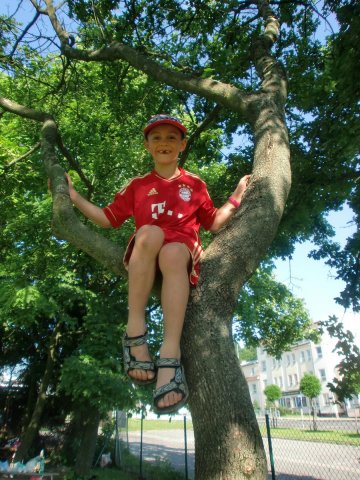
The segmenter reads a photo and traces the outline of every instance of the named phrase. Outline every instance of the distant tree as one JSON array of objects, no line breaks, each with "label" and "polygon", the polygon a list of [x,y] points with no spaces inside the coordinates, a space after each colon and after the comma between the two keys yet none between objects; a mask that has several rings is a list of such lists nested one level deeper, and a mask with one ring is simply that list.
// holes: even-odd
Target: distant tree
[{"label": "distant tree", "polygon": [[264,392],[265,395],[268,402],[274,406],[275,406],[275,401],[279,400],[281,398],[282,394],[281,390],[279,386],[275,384],[270,384],[265,387]]},{"label": "distant tree", "polygon": [[317,430],[316,418],[315,399],[320,394],[321,390],[321,383],[319,379],[313,374],[305,373],[303,378],[301,379],[300,386],[300,390],[304,395],[310,399],[311,408],[311,412],[313,417],[313,430]]},{"label": "distant tree", "polygon": [[343,403],[346,410],[346,400],[360,393],[360,349],[355,343],[354,336],[351,331],[344,329],[344,325],[340,322],[336,316],[330,316],[328,320],[321,323],[322,327],[325,327],[331,336],[338,339],[334,349],[342,358],[338,365],[338,371],[341,378],[335,378],[327,384],[330,391],[334,393],[339,401]]},{"label": "distant tree", "polygon": [[272,425],[273,427],[277,427],[277,422],[276,407],[275,402],[281,398],[282,394],[280,387],[275,384],[270,384],[265,387],[264,392],[265,395],[267,400],[267,405],[269,405],[270,409],[271,411],[272,409]]},{"label": "distant tree", "polygon": [[260,406],[258,401],[256,400],[255,399],[252,403],[253,405],[254,411],[257,412],[260,410]]},{"label": "distant tree", "polygon": [[242,347],[238,346],[237,351],[237,353],[241,362],[246,362],[255,361],[257,358],[256,347],[251,346],[247,347],[248,346]]}]

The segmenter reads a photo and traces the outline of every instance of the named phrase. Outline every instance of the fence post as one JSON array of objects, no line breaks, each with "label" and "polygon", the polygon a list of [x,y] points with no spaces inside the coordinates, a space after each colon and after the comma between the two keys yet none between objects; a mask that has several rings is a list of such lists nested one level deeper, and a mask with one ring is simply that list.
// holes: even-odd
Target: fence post
[{"label": "fence post", "polygon": [[141,413],[141,427],[140,446],[140,465],[139,476],[139,480],[143,480],[144,479],[142,469],[143,464],[142,460],[143,454],[143,429],[144,411],[144,406],[142,406]]},{"label": "fence post", "polygon": [[185,453],[185,480],[188,480],[188,460],[187,443],[187,436],[186,419],[186,415],[184,415],[184,435]]},{"label": "fence post", "polygon": [[128,423],[129,415],[127,412],[126,417],[126,438],[127,450],[129,450],[129,436],[128,425],[129,427]]},{"label": "fence post", "polygon": [[268,442],[269,450],[269,454],[271,469],[271,476],[272,480],[276,480],[275,471],[274,460],[273,456],[272,443],[271,439],[270,426],[269,415],[267,414],[265,414],[266,426]]},{"label": "fence post", "polygon": [[116,408],[115,415],[115,457],[114,462],[117,467],[121,467],[121,453],[120,444],[119,425],[119,412]]}]

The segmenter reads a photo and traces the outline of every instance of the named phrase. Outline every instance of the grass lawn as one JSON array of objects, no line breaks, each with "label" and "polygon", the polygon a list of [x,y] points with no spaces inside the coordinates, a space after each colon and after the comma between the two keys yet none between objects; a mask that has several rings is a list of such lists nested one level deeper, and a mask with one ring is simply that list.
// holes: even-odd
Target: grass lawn
[{"label": "grass lawn", "polygon": [[[299,441],[307,441],[327,443],[347,445],[360,446],[360,435],[350,431],[337,431],[319,430],[315,431],[311,430],[305,430],[290,428],[271,428],[271,438],[278,438],[291,439]],[[266,429],[265,426],[260,428],[262,435],[266,437]]]},{"label": "grass lawn", "polygon": [[[338,430],[333,431],[329,430],[319,430],[317,431],[292,428],[271,428],[271,434],[272,438],[282,438],[300,441],[307,441],[329,443],[347,445],[360,446],[360,434],[358,434],[354,431]],[[172,420],[171,422],[163,420],[149,420],[145,419],[143,425],[144,431],[157,430],[164,430],[183,429],[184,425],[182,420]],[[141,419],[129,419],[128,425],[129,431],[140,431]],[[262,435],[266,438],[266,427],[262,426],[260,429]],[[187,423],[187,429],[192,430],[192,422],[188,420]]]},{"label": "grass lawn", "polygon": [[[171,420],[171,422],[164,420],[149,420],[145,419],[143,425],[144,431],[153,430],[176,430],[184,428],[184,424],[183,420]],[[137,419],[129,418],[128,423],[128,427],[129,431],[139,431],[141,427],[141,420]],[[192,430],[193,426],[191,421],[187,420],[186,424],[188,429]]]},{"label": "grass lawn", "polygon": [[[184,476],[183,473],[177,470],[170,464],[168,460],[158,458],[154,458],[153,461],[149,461],[143,460],[141,466],[142,472],[140,477],[140,470],[139,455],[131,453],[130,451],[124,448],[121,453],[121,464],[122,468],[113,468],[109,467],[92,469],[88,480],[139,480],[141,478],[148,480],[184,480]],[[64,480],[75,480],[72,476]]]}]

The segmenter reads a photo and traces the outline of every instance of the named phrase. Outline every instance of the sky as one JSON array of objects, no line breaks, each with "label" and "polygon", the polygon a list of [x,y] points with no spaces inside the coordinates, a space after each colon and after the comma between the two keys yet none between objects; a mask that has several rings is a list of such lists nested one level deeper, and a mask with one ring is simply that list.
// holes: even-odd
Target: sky
[{"label": "sky", "polygon": [[[286,284],[297,297],[303,298],[311,317],[314,321],[325,320],[331,315],[336,315],[355,336],[357,345],[360,346],[360,313],[357,314],[350,310],[345,312],[343,307],[335,302],[334,298],[339,295],[345,285],[343,281],[335,279],[336,271],[332,269],[321,260],[314,260],[307,257],[310,250],[314,249],[314,245],[310,242],[306,242],[302,244],[297,244],[292,260],[288,260],[284,261],[280,260],[275,263],[276,267],[275,275],[277,280]],[[353,234],[355,230],[355,226],[351,224],[352,216],[352,211],[346,206],[342,211],[330,213],[328,220],[334,228],[336,233],[334,240],[344,246],[346,238]]]}]

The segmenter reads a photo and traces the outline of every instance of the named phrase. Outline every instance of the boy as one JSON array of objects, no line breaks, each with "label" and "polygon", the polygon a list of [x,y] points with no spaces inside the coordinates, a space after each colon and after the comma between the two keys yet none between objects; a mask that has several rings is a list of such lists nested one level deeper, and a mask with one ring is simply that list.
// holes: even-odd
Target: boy
[{"label": "boy", "polygon": [[[178,156],[186,147],[186,127],[176,118],[162,113],[151,118],[144,130],[144,145],[154,160],[154,170],[146,175],[132,179],[115,197],[113,203],[102,209],[83,198],[75,191],[68,176],[70,198],[78,209],[93,222],[102,227],[119,227],[130,215],[135,218],[136,231],[130,240],[124,258],[129,273],[128,320],[126,333],[123,341],[125,371],[135,384],[145,384],[157,381],[154,397],[154,411],[159,414],[173,413],[186,403],[188,390],[181,362],[180,342],[189,294],[190,284],[196,285],[199,273],[199,260],[202,251],[198,235],[200,226],[216,233],[230,218],[239,206],[251,175],[243,176],[233,194],[221,208],[215,208],[204,183],[200,178],[178,167]],[[158,268],[162,274],[161,302],[164,322],[164,338],[160,353],[160,358],[155,364],[150,357],[146,341],[145,310]]]}]

